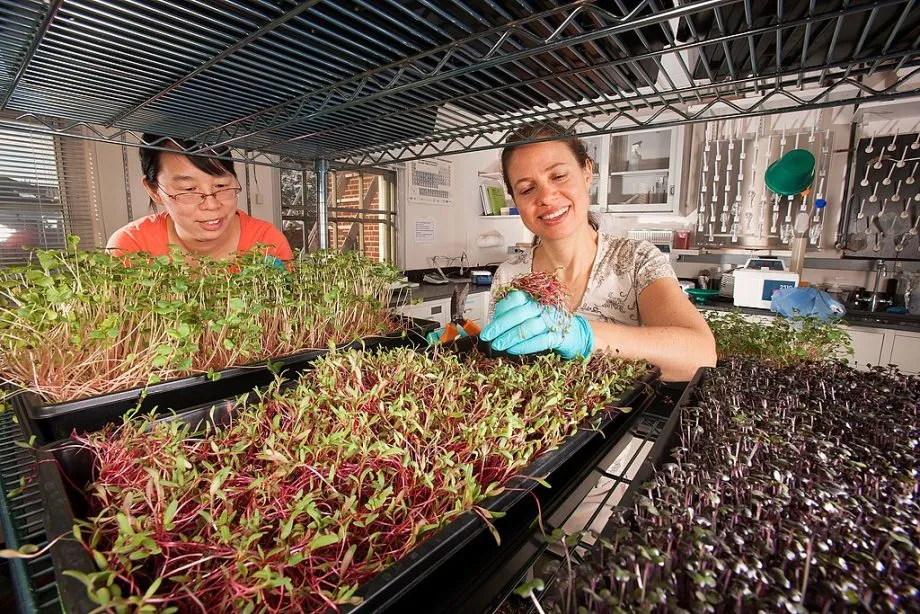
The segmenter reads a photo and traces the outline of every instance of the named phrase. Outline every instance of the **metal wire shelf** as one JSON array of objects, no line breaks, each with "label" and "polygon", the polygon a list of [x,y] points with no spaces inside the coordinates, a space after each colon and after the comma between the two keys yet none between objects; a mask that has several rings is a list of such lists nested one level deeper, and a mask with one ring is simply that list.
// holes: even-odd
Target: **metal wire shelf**
[{"label": "metal wire shelf", "polygon": [[[43,549],[48,543],[44,529],[43,504],[35,475],[35,458],[31,451],[15,444],[26,439],[22,428],[14,422],[13,414],[9,410],[0,412],[0,518],[7,547],[17,549],[26,544],[32,544]],[[25,613],[61,613],[61,608],[50,551],[34,559],[11,559],[9,562],[18,610]],[[21,478],[25,478],[24,484],[20,483]]]},{"label": "metal wire shelf", "polygon": [[[29,134],[43,134],[60,138],[75,139],[114,144],[124,147],[136,148],[141,146],[141,132],[129,129],[121,130],[105,130],[95,125],[84,122],[66,122],[24,112],[13,120],[0,119],[0,129]],[[251,164],[298,171],[305,169],[305,161],[259,151],[253,151],[235,148],[223,153],[217,154],[204,147],[183,148],[174,146],[165,136],[162,140],[142,145],[146,148],[174,151],[179,150],[207,157],[225,159],[246,164]],[[311,160],[308,167],[313,168]]]},{"label": "metal wire shelf", "polygon": [[146,131],[194,139],[200,143],[282,155],[306,163],[316,159],[337,160],[345,166],[360,167],[500,146],[508,131],[523,122],[545,118],[560,119],[589,135],[787,110],[816,108],[920,94],[920,11],[915,0],[827,1],[756,3],[751,0],[619,0],[615,3],[573,2],[562,5],[546,0],[501,3],[490,0],[414,0],[278,2],[242,0],[217,4],[197,1],[17,0],[0,10],[0,60],[10,69],[0,76],[0,99],[7,110],[105,127],[90,138],[117,141],[125,131]]}]

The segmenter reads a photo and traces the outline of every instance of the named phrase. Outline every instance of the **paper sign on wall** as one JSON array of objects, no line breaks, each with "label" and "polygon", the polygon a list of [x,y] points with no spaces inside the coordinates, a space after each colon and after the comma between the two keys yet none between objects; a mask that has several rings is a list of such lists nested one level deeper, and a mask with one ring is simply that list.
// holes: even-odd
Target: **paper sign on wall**
[{"label": "paper sign on wall", "polygon": [[451,161],[435,158],[423,160],[410,161],[407,166],[407,202],[420,204],[449,205],[453,199],[453,171]]},{"label": "paper sign on wall", "polygon": [[433,243],[435,240],[437,227],[435,218],[417,218],[415,221],[415,243]]}]

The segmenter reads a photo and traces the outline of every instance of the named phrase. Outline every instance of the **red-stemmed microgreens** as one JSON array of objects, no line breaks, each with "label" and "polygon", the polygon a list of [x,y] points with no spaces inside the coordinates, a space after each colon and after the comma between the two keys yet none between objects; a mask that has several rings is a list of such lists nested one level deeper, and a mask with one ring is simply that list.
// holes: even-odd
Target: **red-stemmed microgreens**
[{"label": "red-stemmed microgreens", "polygon": [[540,271],[536,271],[528,274],[517,276],[510,282],[501,286],[494,290],[494,297],[496,302],[500,300],[513,290],[519,290],[528,294],[539,303],[543,305],[557,308],[562,312],[568,312],[567,303],[570,297],[570,293],[566,287],[558,278],[556,274]]},{"label": "red-stemmed microgreens", "polygon": [[542,316],[548,328],[557,333],[566,334],[572,322],[572,315],[568,306],[570,294],[566,287],[558,278],[556,274],[538,271],[515,277],[510,283],[498,287],[493,293],[495,302],[499,301],[513,290],[519,290],[531,296],[537,303],[552,308],[543,312]]},{"label": "red-stemmed microgreens", "polygon": [[104,608],[139,604],[201,611],[314,611],[353,601],[356,589],[462,513],[474,509],[488,521],[493,514],[479,504],[498,493],[531,462],[582,427],[594,425],[618,397],[649,370],[648,364],[629,362],[601,352],[586,360],[564,361],[551,354],[523,364],[473,353],[462,356],[445,351],[429,354],[399,348],[388,352],[335,352],[318,361],[294,383],[273,385],[220,429],[197,435],[181,422],[156,423],[149,417],[75,439],[95,457],[96,480],[87,488],[92,514],[75,529],[101,571],[81,578]]}]

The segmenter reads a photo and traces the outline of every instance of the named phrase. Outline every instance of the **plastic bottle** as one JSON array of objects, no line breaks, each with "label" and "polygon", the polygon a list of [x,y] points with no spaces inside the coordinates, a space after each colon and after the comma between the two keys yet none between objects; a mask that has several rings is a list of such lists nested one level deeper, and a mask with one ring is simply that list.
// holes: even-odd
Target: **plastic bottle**
[{"label": "plastic bottle", "polygon": [[734,280],[733,272],[731,264],[726,265],[726,269],[719,282],[719,296],[729,298],[733,298]]},{"label": "plastic bottle", "polygon": [[909,275],[908,290],[905,294],[909,313],[913,315],[920,315],[920,274],[914,274]]},{"label": "plastic bottle", "polygon": [[719,289],[721,284],[722,272],[723,271],[721,266],[717,266],[713,272],[710,281],[709,285],[710,289]]}]

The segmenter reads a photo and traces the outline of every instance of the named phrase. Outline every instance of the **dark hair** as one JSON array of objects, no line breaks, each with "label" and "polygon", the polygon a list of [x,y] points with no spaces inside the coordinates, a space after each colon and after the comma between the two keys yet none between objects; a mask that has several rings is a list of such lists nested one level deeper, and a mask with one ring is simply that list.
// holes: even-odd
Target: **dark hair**
[{"label": "dark hair", "polygon": [[[592,168],[596,168],[596,163],[589,157],[585,144],[575,135],[574,131],[567,129],[555,122],[546,120],[541,122],[523,125],[513,130],[505,140],[505,146],[502,151],[501,160],[502,176],[508,193],[513,196],[513,190],[509,180],[507,168],[513,153],[519,148],[534,141],[547,140],[560,140],[567,145],[580,167],[584,168],[590,161]],[[599,230],[599,224],[595,216],[589,212],[588,217],[589,224],[595,231]],[[535,236],[532,245],[536,246],[539,241],[539,237]]]},{"label": "dark hair", "polygon": [[[198,155],[185,155],[195,167],[209,175],[216,176],[228,174],[237,177],[233,160],[215,158]],[[141,145],[139,151],[142,173],[147,182],[152,185],[157,185],[157,177],[161,168],[160,160],[163,150]],[[166,137],[144,133],[141,138],[142,144],[175,150],[180,153],[199,147],[195,142],[185,139]],[[230,156],[230,149],[226,147],[217,147],[215,148],[205,149],[200,152],[212,156]],[[154,207],[152,199],[150,205]]]}]

